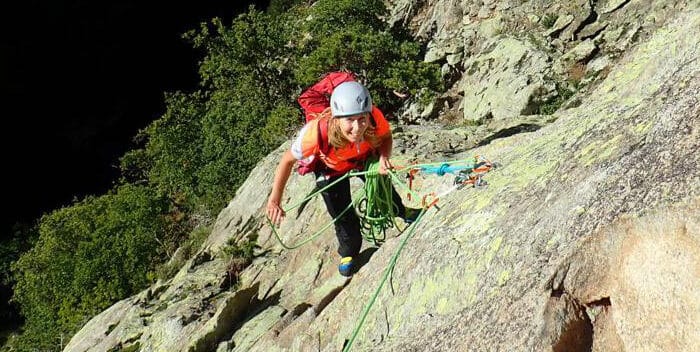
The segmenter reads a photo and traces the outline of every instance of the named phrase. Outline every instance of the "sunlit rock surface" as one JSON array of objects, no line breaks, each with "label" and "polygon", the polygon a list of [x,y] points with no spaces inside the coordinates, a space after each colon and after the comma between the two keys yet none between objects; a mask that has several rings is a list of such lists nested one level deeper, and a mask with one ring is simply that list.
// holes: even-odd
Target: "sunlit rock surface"
[{"label": "sunlit rock surface", "polygon": [[[395,132],[395,164],[465,159],[479,153],[500,164],[485,176],[489,186],[450,191],[452,177],[424,176],[417,182],[421,192],[447,192],[417,226],[351,346],[355,351],[691,351],[700,346],[700,71],[700,12],[697,1],[667,3],[609,0],[587,5],[505,1],[395,1],[391,20],[413,26],[415,35],[427,36],[434,60],[459,73],[436,121],[423,127],[403,126]],[[340,351],[357,326],[360,315],[381,282],[385,270],[406,234],[391,230],[380,248],[364,247],[359,271],[350,281],[337,274],[336,240],[331,229],[298,250],[284,250],[261,217],[277,160],[288,145],[284,145],[259,163],[227,208],[222,211],[207,242],[174,278],[118,303],[88,322],[66,347],[66,351],[103,351],[132,348],[143,351]],[[313,199],[299,217],[293,210],[278,231],[286,244],[300,243],[330,220],[320,199]],[[229,260],[221,249],[230,240],[243,240],[257,234],[261,255],[234,282],[229,273]],[[571,77],[587,82],[548,116],[534,113],[557,97],[558,91]],[[292,176],[283,201],[288,205],[299,201],[314,188],[312,178]],[[523,81],[517,63],[535,65],[531,80]],[[492,102],[473,105],[481,90]],[[514,86],[533,93],[519,98]],[[542,23],[549,13],[551,23],[547,29]],[[446,58],[461,51],[460,60]],[[464,119],[481,121],[477,127]],[[439,13],[453,10],[446,19]],[[438,26],[433,32],[426,21]]]}]

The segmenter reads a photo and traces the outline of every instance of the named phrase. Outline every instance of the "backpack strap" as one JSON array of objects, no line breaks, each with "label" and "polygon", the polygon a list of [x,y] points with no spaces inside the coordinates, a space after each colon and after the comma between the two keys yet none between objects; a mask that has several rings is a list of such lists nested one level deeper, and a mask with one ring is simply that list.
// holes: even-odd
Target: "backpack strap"
[{"label": "backpack strap", "polygon": [[[319,118],[317,129],[318,127],[317,141],[319,148],[320,153],[324,155],[324,156],[329,154],[332,147],[329,142],[328,135],[329,118]],[[314,161],[313,171],[318,175],[319,173],[325,177],[332,177],[340,174],[334,171],[327,167],[323,161],[316,158]]]},{"label": "backpack strap", "polygon": [[324,118],[318,121],[318,141],[319,149],[322,154],[326,155],[330,152],[331,146],[329,142],[328,134],[329,118]]}]

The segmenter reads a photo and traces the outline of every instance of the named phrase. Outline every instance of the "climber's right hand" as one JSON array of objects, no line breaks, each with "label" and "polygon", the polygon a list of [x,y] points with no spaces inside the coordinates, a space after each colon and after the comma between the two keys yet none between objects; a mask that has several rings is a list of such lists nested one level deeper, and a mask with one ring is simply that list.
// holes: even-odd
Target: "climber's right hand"
[{"label": "climber's right hand", "polygon": [[279,206],[279,202],[272,199],[269,199],[266,207],[267,215],[273,225],[279,227],[282,220],[286,214],[284,210]]}]

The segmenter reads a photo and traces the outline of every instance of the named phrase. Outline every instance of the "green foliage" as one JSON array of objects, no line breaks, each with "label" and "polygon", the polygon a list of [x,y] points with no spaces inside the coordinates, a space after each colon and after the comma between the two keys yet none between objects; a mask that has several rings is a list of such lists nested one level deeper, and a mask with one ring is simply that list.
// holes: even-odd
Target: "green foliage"
[{"label": "green foliage", "polygon": [[[257,85],[251,76],[249,81],[240,82],[238,87],[228,90],[217,92],[215,100],[211,101],[211,107],[203,117],[202,130],[203,138],[202,157],[205,162],[197,174],[199,182],[197,192],[216,212],[233,196],[236,189],[247,177],[249,172],[259,160],[278,145],[262,143],[269,141],[281,141],[282,136],[286,135],[292,125],[298,124],[300,118],[297,111],[280,106],[276,107],[262,101],[264,87]],[[280,114],[284,112],[293,113],[280,120]]]},{"label": "green foliage", "polygon": [[[233,90],[251,85],[257,89],[259,104],[274,102],[280,99],[287,99],[291,96],[292,84],[286,62],[289,58],[289,50],[286,46],[289,37],[294,31],[294,27],[284,25],[284,18],[274,18],[267,14],[257,11],[251,7],[248,13],[240,15],[228,29],[219,19],[212,20],[213,34],[208,24],[202,24],[199,32],[191,31],[184,36],[193,43],[194,47],[206,50],[207,54],[200,66],[199,70],[203,85],[213,90],[214,94]],[[210,99],[215,102],[221,98],[214,95]]]},{"label": "green foliage", "polygon": [[287,12],[294,7],[303,4],[306,0],[270,0],[267,10],[267,13],[273,16],[281,16]]},{"label": "green foliage", "polygon": [[69,336],[76,332],[88,319],[117,301],[142,289],[149,283],[147,277],[152,267],[163,259],[172,219],[162,216],[170,210],[168,201],[148,187],[125,185],[101,197],[89,197],[69,207],[57,210],[41,218],[39,225],[39,239],[35,246],[20,258],[12,267],[17,281],[14,298],[19,304],[26,321],[24,334],[19,338],[19,345],[49,350],[60,335]]},{"label": "green foliage", "polygon": [[239,242],[235,238],[231,238],[227,243],[227,245],[222,248],[222,252],[228,259],[227,273],[229,278],[229,285],[235,289],[237,286],[240,274],[244,269],[250,265],[255,257],[255,249],[260,248],[257,244],[257,232],[246,237],[246,239]]},{"label": "green foliage", "polygon": [[13,293],[12,288],[15,284],[15,279],[11,274],[11,264],[19,259],[20,255],[30,249],[32,244],[36,241],[36,229],[27,224],[17,223],[8,229],[10,235],[0,240],[0,352],[5,342],[17,329],[22,319],[20,315],[19,308],[11,299]]},{"label": "green foliage", "polygon": [[363,24],[369,27],[370,32],[377,32],[385,29],[385,24],[380,20],[380,16],[386,13],[386,8],[382,0],[369,0],[365,1],[345,0],[319,0],[313,5],[309,14],[312,19],[305,24],[304,29],[312,35],[312,37],[321,38],[341,32],[349,26],[353,26],[357,24]]},{"label": "green foliage", "polygon": [[444,90],[442,79],[439,72],[434,64],[427,63],[420,61],[412,61],[402,60],[397,62],[389,68],[386,75],[379,78],[385,88],[383,91],[383,97],[387,100],[389,105],[395,106],[401,103],[391,91],[394,90],[417,96],[423,105],[427,105],[429,101],[434,99],[436,92]]},{"label": "green foliage", "polygon": [[[21,254],[28,250],[35,241],[38,236],[36,233],[36,229],[26,224],[16,223],[10,230],[10,234],[7,239],[0,240],[0,285],[5,285],[10,286],[14,281],[10,269],[11,263],[17,260]],[[7,318],[1,314],[0,314],[0,318]]]},{"label": "green foliage", "polygon": [[575,94],[575,91],[567,88],[560,84],[557,84],[556,87],[557,91],[557,95],[542,104],[538,106],[536,114],[547,115],[551,115],[555,113],[565,102]]},{"label": "green foliage", "polygon": [[149,140],[143,153],[138,155],[128,154],[122,160],[123,170],[132,165],[152,165],[147,173],[150,182],[170,195],[181,194],[191,206],[202,205],[212,213],[218,212],[232,196],[257,161],[281,143],[300,119],[298,109],[292,108],[293,89],[290,73],[284,64],[288,51],[285,47],[289,29],[266,14],[252,9],[238,17],[229,29],[216,19],[209,24],[203,24],[198,32],[192,31],[185,35],[197,47],[208,52],[199,69],[204,90],[190,95],[179,93],[169,95],[167,101],[168,108],[164,116],[144,131]]},{"label": "green foliage", "polygon": [[549,13],[550,14],[546,14],[542,20],[542,23],[543,27],[548,29],[552,27],[556,22],[559,16],[555,14]]},{"label": "green foliage", "polygon": [[153,160],[147,156],[145,149],[135,149],[127,152],[120,158],[121,184],[125,184],[129,183],[134,184],[140,184],[148,181],[147,171],[153,169]]},{"label": "green foliage", "polygon": [[166,95],[167,109],[163,116],[154,122],[141,134],[148,138],[146,149],[128,152],[121,160],[121,167],[123,175],[133,175],[130,182],[146,175],[150,182],[169,195],[182,194],[186,197],[193,198],[196,194],[195,186],[197,182],[195,173],[204,165],[201,158],[202,140],[200,116],[205,112],[202,94],[196,93],[190,94],[177,93]]},{"label": "green foliage", "polygon": [[243,241],[239,243],[233,238],[228,241],[227,245],[222,248],[223,253],[231,258],[241,258],[250,263],[255,256],[254,253],[255,249],[260,247],[257,244],[257,235],[253,235],[248,237]]},{"label": "green foliage", "polygon": [[372,93],[375,103],[390,111],[398,107],[400,102],[392,92],[394,90],[415,95],[419,90],[438,91],[443,89],[438,65],[422,62],[420,57],[421,49],[419,44],[407,41],[389,32],[378,17],[386,12],[382,1],[359,2],[348,0],[335,1],[327,0],[318,2],[311,10],[311,20],[304,27],[311,39],[301,45],[301,55],[294,72],[296,80],[303,86],[310,85],[326,72],[342,69],[346,69],[360,74]]}]

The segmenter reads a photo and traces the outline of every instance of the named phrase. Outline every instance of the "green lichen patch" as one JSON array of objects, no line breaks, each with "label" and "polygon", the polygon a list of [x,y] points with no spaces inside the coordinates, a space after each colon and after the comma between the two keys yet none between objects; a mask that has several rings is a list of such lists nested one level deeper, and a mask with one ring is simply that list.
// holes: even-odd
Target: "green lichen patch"
[{"label": "green lichen patch", "polygon": [[601,163],[611,159],[612,156],[619,150],[622,139],[622,135],[618,135],[607,140],[599,141],[593,141],[581,150],[581,151],[577,156],[581,163],[587,167],[592,166],[590,165]]}]

